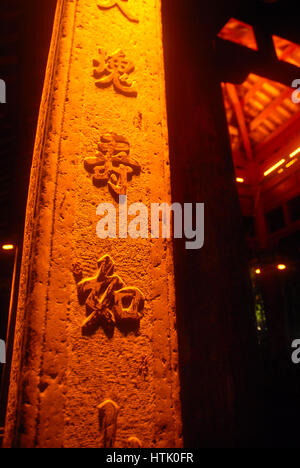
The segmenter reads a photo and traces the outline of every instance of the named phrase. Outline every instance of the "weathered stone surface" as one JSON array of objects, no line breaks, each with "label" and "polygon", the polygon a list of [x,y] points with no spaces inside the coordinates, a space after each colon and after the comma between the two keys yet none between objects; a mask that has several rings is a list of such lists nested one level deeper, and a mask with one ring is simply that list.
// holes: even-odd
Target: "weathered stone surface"
[{"label": "weathered stone surface", "polygon": [[134,437],[129,437],[127,443],[127,448],[142,448],[142,444],[140,440],[138,438]]},{"label": "weathered stone surface", "polygon": [[74,276],[77,281],[78,296],[80,304],[85,304],[87,317],[82,324],[82,333],[85,335],[93,334],[101,325],[109,337],[113,337],[115,326],[123,327],[126,332],[132,331],[139,332],[139,323],[144,314],[143,312],[144,308],[145,298],[139,289],[132,287],[127,287],[121,278],[114,273],[115,266],[113,261],[109,255],[106,255],[97,261],[98,267],[96,275],[89,278],[82,279],[82,272],[77,262],[73,267],[73,272]]},{"label": "weathered stone surface", "polygon": [[117,422],[118,414],[120,409],[116,403],[110,400],[106,400],[105,402],[101,403],[98,407],[99,426],[102,433],[102,444],[101,444],[103,448],[110,448],[114,447],[117,429]]},{"label": "weathered stone surface", "polygon": [[[89,0],[58,0],[57,14],[48,66],[37,134],[28,203],[14,354],[4,446],[31,447],[100,447],[102,443],[97,412],[98,402],[113,401],[120,408],[114,447],[126,447],[130,434],[139,434],[145,447],[180,447],[182,443],[177,361],[177,338],[175,326],[173,260],[170,241],[143,239],[99,239],[96,235],[96,207],[102,202],[116,203],[107,186],[99,187],[91,184],[91,176],[84,168],[84,158],[94,158],[101,136],[111,132],[124,137],[130,142],[130,157],[137,159],[142,171],[127,184],[128,203],[141,202],[149,206],[151,202],[168,202],[170,198],[168,141],[165,102],[164,73],[159,0],[119,1],[120,6],[127,9],[125,14],[118,6],[102,9]],[[82,335],[81,328],[85,312],[78,300],[76,281],[83,279],[77,265],[73,277],[72,264],[80,263],[85,276],[94,276],[97,260],[107,253],[118,267],[117,273],[127,285],[143,292],[145,305],[138,333],[124,333],[117,329],[110,339],[100,326],[91,337]],[[115,86],[97,87],[93,74],[93,61],[100,48],[110,52],[119,49],[135,64],[134,78],[138,91],[137,96],[128,96],[116,91]]]}]

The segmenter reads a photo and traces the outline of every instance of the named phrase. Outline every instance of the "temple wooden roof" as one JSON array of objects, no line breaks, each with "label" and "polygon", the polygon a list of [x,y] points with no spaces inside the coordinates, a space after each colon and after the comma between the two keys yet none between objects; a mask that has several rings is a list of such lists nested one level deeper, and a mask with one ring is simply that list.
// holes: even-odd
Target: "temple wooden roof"
[{"label": "temple wooden roof", "polygon": [[[300,125],[300,104],[293,103],[292,94],[296,89],[282,84],[251,73],[241,85],[235,85],[223,82],[223,90],[228,124],[232,148],[238,166],[242,159],[251,160],[259,157],[262,144],[266,144],[290,127],[299,120]],[[238,20],[230,19],[218,36],[223,39],[238,43],[252,49],[257,49],[254,32],[250,26]],[[300,46],[280,37],[273,36],[274,47],[278,59],[300,67]]]}]

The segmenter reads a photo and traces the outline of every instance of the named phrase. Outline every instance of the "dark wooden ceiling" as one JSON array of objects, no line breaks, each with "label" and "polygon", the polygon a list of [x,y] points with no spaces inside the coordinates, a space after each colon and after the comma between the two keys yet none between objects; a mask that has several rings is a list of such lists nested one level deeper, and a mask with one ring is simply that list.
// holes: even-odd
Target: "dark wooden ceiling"
[{"label": "dark wooden ceiling", "polygon": [[[287,86],[281,83],[256,74],[250,73],[242,84],[236,85],[229,83],[223,84],[223,89],[228,123],[233,153],[236,165],[245,164],[250,161],[264,162],[264,153],[259,150],[282,132],[297,122],[300,126],[300,103],[293,102],[292,97],[295,90],[291,86]],[[257,50],[257,45],[254,32],[251,26],[242,23],[235,19],[231,18],[218,35],[226,40],[242,44],[246,47]],[[299,68],[300,77],[300,46],[282,38],[273,37],[276,58],[283,62],[287,62]],[[272,165],[272,158],[265,163]]]}]

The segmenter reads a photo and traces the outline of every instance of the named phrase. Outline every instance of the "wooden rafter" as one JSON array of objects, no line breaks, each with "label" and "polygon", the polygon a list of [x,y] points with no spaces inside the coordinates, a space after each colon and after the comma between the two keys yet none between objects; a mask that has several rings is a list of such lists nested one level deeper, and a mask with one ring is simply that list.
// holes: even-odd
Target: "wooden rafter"
[{"label": "wooden rafter", "polygon": [[264,109],[256,118],[254,118],[250,124],[250,127],[251,131],[252,131],[260,125],[264,120],[268,118],[273,111],[279,106],[280,106],[285,99],[292,95],[292,92],[290,88],[287,88],[276,98],[266,107]]},{"label": "wooden rafter", "polygon": [[243,105],[247,104],[254,96],[258,90],[260,90],[263,85],[266,81],[266,79],[264,78],[259,78],[256,82],[249,90],[244,97],[243,101]]},{"label": "wooden rafter", "polygon": [[237,120],[240,130],[243,143],[246,153],[247,158],[249,161],[253,160],[253,152],[249,136],[249,134],[246,122],[241,103],[238,96],[235,86],[231,84],[227,83],[226,86],[230,100],[231,100],[236,116]]},{"label": "wooden rafter", "polygon": [[292,54],[299,46],[295,44],[290,44],[283,52],[279,58],[281,60],[285,60],[291,56]]},{"label": "wooden rafter", "polygon": [[[298,112],[297,112],[281,126],[266,139],[256,146],[256,152],[258,156],[266,151],[267,148],[271,146],[274,141],[278,138],[281,138],[281,135],[285,135],[285,132],[290,128],[296,124],[300,124],[300,111]],[[278,142],[277,147],[279,144]]]},{"label": "wooden rafter", "polygon": [[[256,82],[249,90],[244,97],[243,101],[243,105],[244,105],[252,99],[258,90],[260,90],[263,85],[267,80],[265,78],[261,77],[256,81]],[[291,44],[291,45],[287,47],[285,51],[281,54],[280,59],[281,60],[285,60],[291,56],[294,51],[299,47],[295,44]]]}]

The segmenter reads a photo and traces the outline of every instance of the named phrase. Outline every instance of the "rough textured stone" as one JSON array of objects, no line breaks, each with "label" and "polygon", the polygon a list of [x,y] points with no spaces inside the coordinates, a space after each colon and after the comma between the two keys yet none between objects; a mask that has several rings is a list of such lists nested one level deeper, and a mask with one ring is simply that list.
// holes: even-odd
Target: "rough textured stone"
[{"label": "rough textured stone", "polygon": [[[142,440],[143,447],[180,447],[182,443],[174,301],[173,264],[170,241],[143,239],[100,240],[96,235],[96,208],[100,202],[116,202],[108,186],[100,187],[92,184],[92,175],[84,169],[84,160],[96,156],[101,135],[113,132],[126,138],[130,143],[131,157],[138,160],[142,171],[127,184],[128,203],[170,201],[169,164],[160,4],[159,0],[130,0],[126,7],[139,22],[131,21],[117,6],[104,10],[97,7],[97,2],[88,0],[59,0],[42,101],[33,162],[28,202],[15,344],[5,438],[5,446],[38,447],[96,447],[103,446],[99,425],[97,406],[107,400],[115,402],[119,409],[115,439],[115,447],[126,447],[130,438],[133,445]],[[107,254],[112,257],[125,284],[139,289],[145,295],[145,305],[139,331],[125,334],[117,328],[110,339],[100,327],[93,336],[83,336],[80,329],[86,313],[78,300],[72,265],[79,263],[87,276],[93,276],[98,259]],[[128,96],[117,91],[115,86],[99,87],[95,84],[93,59],[97,59],[99,48],[112,53],[120,48],[136,68],[129,76],[136,84],[137,96]]]}]

